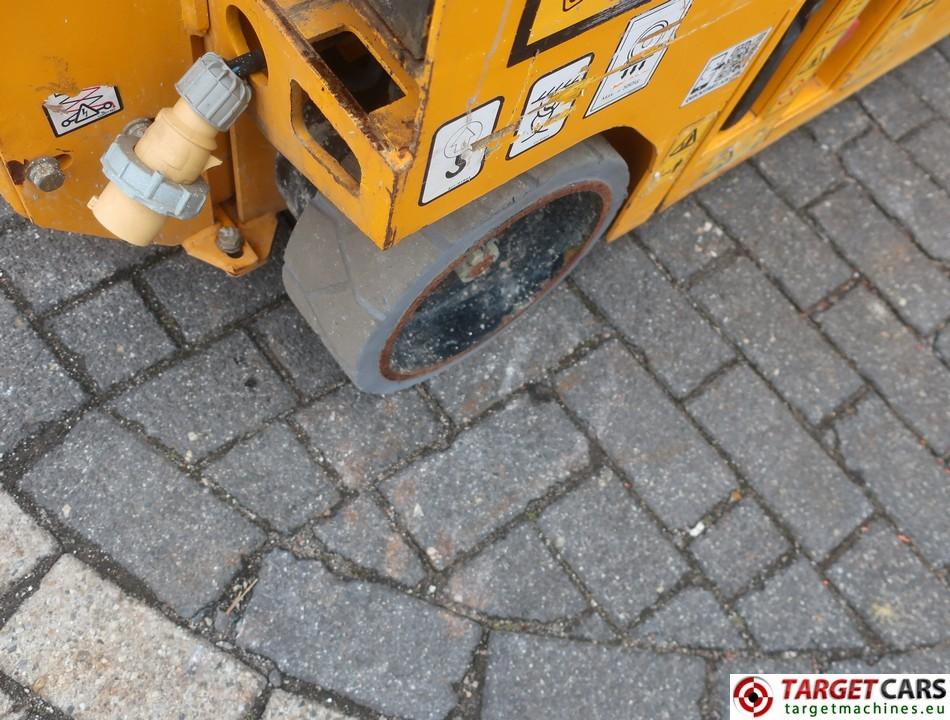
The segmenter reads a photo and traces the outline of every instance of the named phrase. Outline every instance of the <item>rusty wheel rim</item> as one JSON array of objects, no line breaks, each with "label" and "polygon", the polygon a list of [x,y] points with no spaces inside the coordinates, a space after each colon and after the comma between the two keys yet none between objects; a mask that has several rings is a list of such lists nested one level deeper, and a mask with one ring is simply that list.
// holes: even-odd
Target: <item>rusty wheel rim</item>
[{"label": "rusty wheel rim", "polygon": [[572,185],[537,201],[481,240],[437,277],[408,308],[388,339],[380,361],[381,373],[390,380],[405,380],[431,374],[473,352],[538,302],[571,271],[601,233],[611,200],[610,188],[598,181]]}]

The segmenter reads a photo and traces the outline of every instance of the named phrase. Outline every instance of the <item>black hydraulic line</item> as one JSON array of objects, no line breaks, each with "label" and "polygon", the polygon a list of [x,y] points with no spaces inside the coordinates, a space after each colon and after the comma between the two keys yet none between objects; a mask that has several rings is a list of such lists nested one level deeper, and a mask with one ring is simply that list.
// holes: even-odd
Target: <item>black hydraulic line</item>
[{"label": "black hydraulic line", "polygon": [[228,67],[240,77],[246,79],[251,75],[266,69],[266,61],[263,51],[259,50],[255,50],[239,56],[227,62]]}]

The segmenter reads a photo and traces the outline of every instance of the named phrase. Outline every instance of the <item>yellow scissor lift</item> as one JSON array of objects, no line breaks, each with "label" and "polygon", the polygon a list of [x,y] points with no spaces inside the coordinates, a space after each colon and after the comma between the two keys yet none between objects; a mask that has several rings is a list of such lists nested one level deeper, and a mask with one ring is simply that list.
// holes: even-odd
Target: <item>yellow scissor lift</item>
[{"label": "yellow scissor lift", "polygon": [[[207,201],[167,223],[155,242],[182,245],[188,253],[233,275],[245,274],[268,260],[279,211],[289,208],[299,218],[286,254],[285,279],[291,297],[353,380],[365,390],[386,392],[418,382],[476,349],[549,291],[601,237],[616,238],[942,37],[950,30],[950,0],[153,0],[148,3],[50,0],[39,5],[15,4],[1,30],[10,60],[0,84],[5,111],[0,119],[0,191],[19,213],[46,227],[109,236],[86,206],[107,185],[100,159],[120,134],[132,146],[143,131],[154,135],[136,146],[159,182],[175,175],[178,147],[153,141],[170,114],[156,115],[179,100],[175,82],[206,52],[232,63],[236,84],[248,83],[251,107],[231,123],[202,128],[215,142],[187,134],[176,120],[163,129],[187,147],[201,144],[201,178],[175,178],[177,192]],[[180,104],[178,116],[200,127],[202,119]]]}]

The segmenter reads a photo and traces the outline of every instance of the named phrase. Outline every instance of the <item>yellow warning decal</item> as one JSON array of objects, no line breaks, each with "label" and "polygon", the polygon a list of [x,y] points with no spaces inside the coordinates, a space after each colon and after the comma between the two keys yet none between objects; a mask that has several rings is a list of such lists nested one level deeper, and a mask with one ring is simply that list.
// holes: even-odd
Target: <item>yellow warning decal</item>
[{"label": "yellow warning decal", "polygon": [[719,114],[713,113],[694,122],[680,131],[658,165],[645,192],[651,192],[662,183],[670,183],[682,172],[706,136]]}]

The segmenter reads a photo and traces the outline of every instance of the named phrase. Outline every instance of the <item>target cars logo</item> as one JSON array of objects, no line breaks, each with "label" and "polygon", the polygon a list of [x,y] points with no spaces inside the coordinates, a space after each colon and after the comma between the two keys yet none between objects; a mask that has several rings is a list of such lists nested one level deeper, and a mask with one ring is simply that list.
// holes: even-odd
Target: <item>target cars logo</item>
[{"label": "target cars logo", "polygon": [[764,678],[757,676],[747,676],[736,684],[733,691],[733,705],[739,712],[741,717],[759,718],[768,713],[772,706],[774,697],[771,686]]},{"label": "target cars logo", "polygon": [[731,700],[730,720],[763,719],[767,720],[827,718],[837,720],[843,715],[858,716],[867,720],[889,720],[895,718],[918,716],[947,716],[947,697],[950,692],[950,676],[937,674],[810,674],[782,675],[764,673],[760,675],[730,675]]}]

